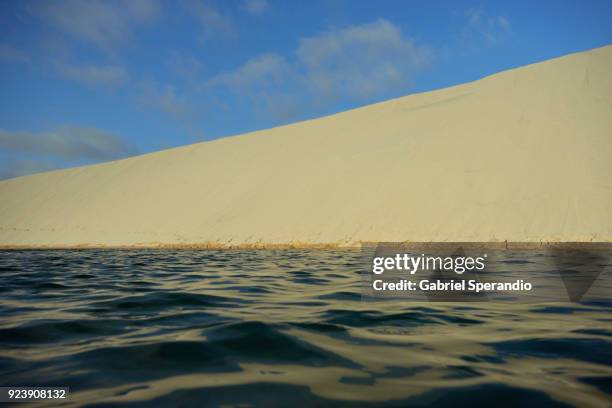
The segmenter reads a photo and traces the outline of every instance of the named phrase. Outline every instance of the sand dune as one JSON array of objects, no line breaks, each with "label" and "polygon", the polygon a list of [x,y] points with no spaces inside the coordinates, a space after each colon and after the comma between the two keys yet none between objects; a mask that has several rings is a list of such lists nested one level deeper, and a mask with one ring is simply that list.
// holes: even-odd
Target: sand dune
[{"label": "sand dune", "polygon": [[363,241],[464,241],[485,242],[612,241],[612,45],[496,74],[475,82],[441,90],[404,97],[323,118],[92,166],[44,173],[0,182],[0,245],[42,246],[195,244],[240,245],[300,243],[305,244],[353,245]]}]

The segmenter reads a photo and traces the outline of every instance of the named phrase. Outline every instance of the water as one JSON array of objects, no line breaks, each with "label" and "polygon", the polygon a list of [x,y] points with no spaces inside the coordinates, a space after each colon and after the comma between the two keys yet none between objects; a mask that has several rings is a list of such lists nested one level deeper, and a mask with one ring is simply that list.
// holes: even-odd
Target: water
[{"label": "water", "polygon": [[[69,386],[73,405],[97,406],[397,406],[416,405],[490,407],[525,405],[542,406],[610,406],[612,391],[612,300],[594,301],[578,304],[463,303],[367,302],[361,301],[361,253],[347,250],[215,251],[157,250],[60,250],[56,251],[0,251],[0,386]],[[525,262],[537,262],[537,258],[524,251]]]}]

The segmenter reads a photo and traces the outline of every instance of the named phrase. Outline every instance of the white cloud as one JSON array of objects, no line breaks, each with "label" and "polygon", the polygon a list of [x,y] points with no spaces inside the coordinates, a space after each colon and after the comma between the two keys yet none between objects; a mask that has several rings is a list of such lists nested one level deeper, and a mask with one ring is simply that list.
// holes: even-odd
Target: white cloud
[{"label": "white cloud", "polygon": [[233,32],[233,26],[230,18],[222,13],[206,0],[183,0],[182,4],[188,13],[197,19],[200,25],[203,39],[209,36],[214,32],[219,32],[228,34]]},{"label": "white cloud", "polygon": [[58,73],[64,78],[76,81],[85,85],[91,85],[95,86],[99,85],[108,86],[116,86],[124,82],[128,76],[126,70],[121,66],[105,66],[89,64],[85,65],[71,65],[63,63],[57,63],[56,65]]},{"label": "white cloud", "polygon": [[261,15],[269,6],[266,0],[244,0],[242,3],[241,8],[250,14],[255,15]]},{"label": "white cloud", "polygon": [[236,69],[218,74],[205,83],[204,89],[215,92],[231,91],[238,103],[247,103],[260,113],[284,120],[297,118],[307,112],[311,114],[337,102],[360,103],[378,98],[403,95],[408,92],[415,73],[429,65],[432,59],[432,52],[429,47],[418,45],[402,33],[398,27],[382,18],[371,23],[326,31],[315,36],[302,38],[290,59],[274,53],[263,53],[247,61]]},{"label": "white cloud", "polygon": [[331,30],[312,37],[301,39],[296,53],[301,64],[305,67],[307,79],[321,94],[330,97],[370,98],[398,88],[407,90],[414,73],[431,63],[432,52],[428,47],[418,46],[410,39],[405,36],[397,26],[383,19],[379,19],[373,23],[353,26],[338,30]]},{"label": "white cloud", "polygon": [[159,15],[160,7],[157,0],[61,0],[59,1],[36,1],[29,3],[28,9],[31,14],[37,17],[48,25],[79,40],[91,43],[106,51],[113,51],[118,47],[122,47],[132,39],[133,26],[154,20]]},{"label": "white cloud", "polygon": [[476,8],[470,8],[465,13],[469,29],[485,40],[489,44],[494,44],[499,42],[512,32],[510,21],[506,17],[500,16],[495,16],[487,15],[482,9]]},{"label": "white cloud", "polygon": [[202,69],[202,63],[192,55],[179,51],[172,51],[166,61],[166,68],[173,73],[178,76],[185,79],[192,80],[196,79]]},{"label": "white cloud", "polygon": [[236,90],[243,88],[267,86],[267,85],[278,84],[285,80],[290,71],[290,67],[283,57],[274,53],[264,53],[249,60],[243,65],[235,70],[217,75],[208,81],[207,86],[228,86]]},{"label": "white cloud", "polygon": [[157,18],[161,10],[161,7],[158,0],[123,0],[119,5],[126,10],[127,14],[130,18],[139,22],[144,22],[151,21]]},{"label": "white cloud", "polygon": [[510,23],[508,19],[504,17],[497,17],[497,23],[498,25],[503,31],[507,32],[511,32],[511,27]]},{"label": "white cloud", "polygon": [[135,147],[119,136],[96,128],[76,126],[63,126],[54,131],[35,134],[30,132],[11,132],[0,129],[0,150],[12,154],[19,153],[71,160],[110,160],[120,158],[137,153]]},{"label": "white cloud", "polygon": [[190,112],[184,99],[178,95],[175,87],[171,85],[160,85],[153,81],[147,81],[142,84],[140,94],[137,98],[137,102],[144,106],[155,108],[176,119],[184,119]]}]

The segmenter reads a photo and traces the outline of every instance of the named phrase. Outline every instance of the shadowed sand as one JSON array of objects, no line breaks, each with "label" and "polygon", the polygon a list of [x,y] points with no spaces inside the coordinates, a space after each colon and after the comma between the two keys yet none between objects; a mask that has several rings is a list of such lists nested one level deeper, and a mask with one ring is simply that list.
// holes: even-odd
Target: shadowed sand
[{"label": "shadowed sand", "polygon": [[612,242],[612,45],[496,74],[475,82],[441,90],[404,97],[323,118],[106,163],[0,181],[0,247],[142,246],[147,247],[332,247],[355,246],[367,241],[476,242],[500,245],[509,242],[535,244],[565,242]]}]

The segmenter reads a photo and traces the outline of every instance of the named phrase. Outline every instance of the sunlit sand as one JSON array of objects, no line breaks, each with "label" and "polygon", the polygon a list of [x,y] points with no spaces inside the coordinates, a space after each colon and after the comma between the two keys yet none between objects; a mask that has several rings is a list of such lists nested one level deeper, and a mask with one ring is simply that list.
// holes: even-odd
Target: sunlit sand
[{"label": "sunlit sand", "polygon": [[86,167],[44,173],[0,182],[0,246],[60,246],[107,245],[243,247],[279,246],[353,246],[365,241],[576,242],[612,242],[612,76],[612,45],[496,74],[478,81],[446,89],[404,97],[323,118]]}]

